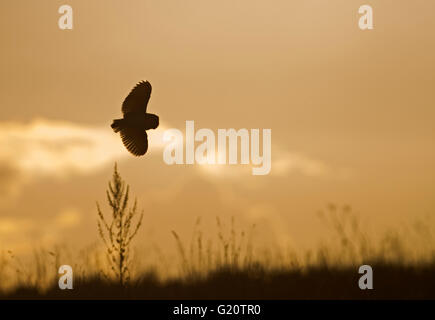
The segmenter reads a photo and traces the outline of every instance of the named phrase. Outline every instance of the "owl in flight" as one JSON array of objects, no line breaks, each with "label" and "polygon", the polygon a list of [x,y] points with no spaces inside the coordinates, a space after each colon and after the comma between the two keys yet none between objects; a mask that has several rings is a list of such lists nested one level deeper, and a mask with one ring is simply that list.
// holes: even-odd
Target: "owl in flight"
[{"label": "owl in flight", "polygon": [[122,105],[123,119],[115,119],[111,126],[115,132],[115,133],[120,132],[123,144],[129,152],[136,156],[142,156],[147,152],[148,146],[148,142],[146,130],[158,128],[159,122],[159,118],[157,115],[146,112],[148,103],[152,89],[151,84],[147,81],[141,81],[136,85],[125,99]]}]

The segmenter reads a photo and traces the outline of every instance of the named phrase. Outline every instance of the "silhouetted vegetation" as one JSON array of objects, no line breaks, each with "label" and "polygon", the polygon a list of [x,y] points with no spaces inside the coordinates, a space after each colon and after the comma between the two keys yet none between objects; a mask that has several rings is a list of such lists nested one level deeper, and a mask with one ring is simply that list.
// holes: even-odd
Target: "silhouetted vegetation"
[{"label": "silhouetted vegetation", "polygon": [[[69,250],[56,248],[52,251],[41,249],[35,251],[32,265],[25,265],[10,251],[0,252],[0,298],[122,298],[165,299],[388,299],[435,299],[435,252],[432,231],[427,223],[416,222],[408,235],[402,234],[396,230],[374,239],[365,232],[357,216],[350,206],[329,205],[318,215],[332,232],[329,241],[325,241],[315,250],[298,251],[290,248],[271,248],[267,251],[256,250],[253,240],[253,232],[257,226],[252,226],[246,231],[237,228],[233,217],[228,228],[220,218],[216,219],[217,233],[214,238],[206,238],[201,229],[201,220],[197,219],[190,242],[186,243],[176,231],[172,231],[179,259],[170,263],[178,265],[178,272],[173,276],[164,275],[157,268],[138,266],[134,258],[128,259],[131,241],[138,231],[142,220],[142,215],[136,224],[131,223],[137,214],[136,203],[128,210],[129,189],[122,180],[115,166],[114,174],[107,193],[108,202],[112,210],[112,219],[108,221],[98,206],[98,230],[106,246],[105,252],[98,245],[81,251],[76,259],[72,259]],[[74,290],[60,290],[57,282],[59,265],[65,260],[74,261]],[[371,265],[374,272],[374,290],[361,290],[358,286],[358,267],[363,264]],[[7,287],[8,280],[15,274],[14,282]],[[414,238],[421,242],[413,243],[410,238]],[[112,270],[114,277],[106,276]],[[160,264],[165,259],[160,256]]]},{"label": "silhouetted vegetation", "polygon": [[356,268],[347,267],[343,268],[312,267],[302,270],[279,269],[273,270],[266,270],[259,266],[248,269],[233,270],[225,268],[213,271],[204,277],[195,277],[188,280],[182,278],[161,282],[154,273],[145,273],[126,287],[121,285],[117,282],[110,282],[103,278],[89,278],[75,282],[73,290],[60,290],[56,284],[52,286],[43,292],[34,287],[22,286],[3,296],[9,298],[117,298],[170,299],[434,299],[435,277],[434,264],[412,267],[373,263],[375,284],[373,290],[360,290],[357,284],[359,275]]},{"label": "silhouetted vegetation", "polygon": [[97,223],[99,234],[107,249],[107,255],[111,269],[118,280],[120,285],[123,286],[130,280],[129,261],[129,254],[131,241],[135,236],[140,228],[143,217],[143,212],[134,228],[132,225],[133,218],[137,215],[137,201],[135,200],[133,207],[128,210],[129,192],[129,186],[125,184],[117,170],[117,165],[115,164],[112,181],[108,183],[107,200],[112,210],[111,220],[107,222],[97,201],[97,205],[98,217],[99,219]]}]

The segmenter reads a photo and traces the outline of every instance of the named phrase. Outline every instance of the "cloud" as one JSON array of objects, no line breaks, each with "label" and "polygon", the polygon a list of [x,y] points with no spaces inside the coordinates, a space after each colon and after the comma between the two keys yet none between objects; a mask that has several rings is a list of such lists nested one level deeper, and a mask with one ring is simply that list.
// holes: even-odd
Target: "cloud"
[{"label": "cloud", "polygon": [[[0,143],[2,147],[0,151],[0,179],[10,182],[23,171],[27,176],[48,175],[62,176],[71,172],[78,172],[83,173],[92,172],[106,165],[129,156],[118,135],[114,134],[108,125],[102,126],[93,126],[76,124],[71,122],[37,119],[29,123],[4,122],[0,124]],[[332,175],[335,171],[323,162],[300,153],[286,151],[282,146],[273,145],[272,152],[272,166],[271,175],[283,176],[295,172],[299,172],[307,176],[315,177]],[[209,176],[227,178],[241,178],[248,174],[253,167],[249,165],[197,165],[199,170]],[[162,124],[158,130],[149,130],[150,150],[164,148],[163,133],[166,127]],[[3,183],[0,189],[11,188],[11,184]]]},{"label": "cloud", "polygon": [[71,123],[38,119],[27,124],[15,123],[0,123],[0,143],[3,147],[0,151],[0,160],[9,163],[19,170],[31,175],[44,174],[62,175],[69,170],[84,172],[91,171],[116,159],[122,158],[125,154],[119,145],[119,137],[114,136],[111,131],[101,127],[82,126]]},{"label": "cloud", "polygon": [[[0,143],[2,147],[0,151],[0,163],[6,163],[10,168],[14,168],[19,172],[23,172],[31,176],[44,174],[59,176],[64,175],[72,171],[85,173],[90,172],[118,160],[130,156],[123,146],[119,136],[113,133],[109,126],[89,126],[76,124],[68,122],[38,119],[28,123],[4,122],[0,124]],[[163,141],[161,137],[162,133],[158,130],[154,132],[149,132],[149,136],[154,142],[149,144],[151,149],[162,147]],[[0,176],[6,172],[0,168]]]},{"label": "cloud", "polygon": [[319,160],[311,158],[301,153],[284,151],[279,150],[277,155],[277,159],[273,163],[273,168],[272,173],[278,175],[284,175],[295,172],[299,172],[307,176],[314,177],[325,176],[331,173],[332,169],[325,163]]},{"label": "cloud", "polygon": [[[0,203],[16,197],[23,186],[41,176],[64,177],[73,174],[84,174],[91,173],[115,162],[132,156],[125,149],[118,134],[114,134],[112,130],[108,125],[100,126],[83,125],[69,122],[48,120],[39,118],[27,123],[11,122],[0,122]],[[163,131],[165,126],[161,125],[159,129],[148,131],[151,155],[154,154],[152,150],[163,148]]]},{"label": "cloud", "polygon": [[[336,168],[319,159],[315,159],[299,152],[292,152],[288,151],[283,147],[279,145],[272,145],[272,155],[270,176],[286,177],[291,174],[298,173],[308,177],[329,178],[348,178],[351,174],[351,170],[344,168]],[[197,165],[198,169],[207,176],[217,179],[242,179],[248,175],[251,175],[252,165]],[[263,179],[260,175],[258,180]],[[268,175],[262,176],[267,177]]]}]

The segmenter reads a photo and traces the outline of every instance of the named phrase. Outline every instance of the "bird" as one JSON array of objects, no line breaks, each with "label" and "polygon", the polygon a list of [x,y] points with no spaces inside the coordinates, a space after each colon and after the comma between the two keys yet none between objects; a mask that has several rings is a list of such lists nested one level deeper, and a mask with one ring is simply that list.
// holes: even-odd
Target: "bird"
[{"label": "bird", "polygon": [[111,127],[115,133],[119,132],[124,145],[129,152],[135,156],[144,156],[148,149],[148,138],[146,130],[155,129],[159,126],[159,118],[156,114],[147,113],[147,105],[151,95],[152,87],[148,81],[140,81],[130,92],[123,102],[122,107],[123,119],[114,119]]}]

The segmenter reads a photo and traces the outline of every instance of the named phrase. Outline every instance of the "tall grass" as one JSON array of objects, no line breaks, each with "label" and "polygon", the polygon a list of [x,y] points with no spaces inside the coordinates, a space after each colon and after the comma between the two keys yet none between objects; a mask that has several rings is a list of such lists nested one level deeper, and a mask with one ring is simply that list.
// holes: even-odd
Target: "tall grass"
[{"label": "tall grass", "polygon": [[[190,241],[186,246],[179,235],[176,231],[171,231],[175,241],[180,261],[181,276],[189,280],[196,277],[205,277],[209,273],[220,269],[224,269],[230,271],[238,271],[244,269],[248,269],[252,266],[254,261],[253,254],[252,236],[255,225],[252,225],[247,232],[244,230],[237,230],[234,217],[231,218],[229,228],[218,216],[216,218],[217,233],[215,237],[205,237],[201,229],[201,219],[197,218]],[[187,251],[186,247],[190,248]]]},{"label": "tall grass", "polygon": [[[143,216],[138,214],[136,202],[129,208],[129,187],[122,179],[115,166],[113,176],[107,191],[107,200],[112,211],[109,217],[105,216],[97,202],[98,222],[98,231],[105,247],[102,251],[101,245],[93,244],[74,254],[65,247],[56,247],[49,250],[43,248],[35,249],[32,256],[25,261],[8,250],[0,251],[0,290],[9,290],[18,287],[34,288],[38,290],[44,290],[52,285],[56,285],[58,278],[58,269],[61,264],[68,264],[73,266],[75,283],[85,283],[89,279],[100,279],[102,273],[109,277],[111,271],[119,286],[138,285],[143,279],[158,278],[168,282],[169,265],[178,265],[178,273],[173,277],[186,283],[190,283],[204,279],[213,274],[220,273],[254,275],[281,274],[287,272],[307,272],[314,270],[337,270],[349,267],[353,268],[362,264],[401,266],[435,266],[435,236],[430,219],[419,220],[405,228],[389,230],[376,238],[365,229],[357,214],[348,205],[342,206],[331,204],[319,212],[319,217],[325,227],[329,229],[330,235],[316,247],[304,251],[297,248],[270,247],[265,250],[260,248],[255,238],[256,225],[241,228],[233,216],[228,222],[216,216],[216,234],[210,234],[203,231],[201,218],[197,218],[189,238],[175,230],[171,231],[178,257],[175,261],[157,245],[146,252],[136,250],[134,257],[130,254],[133,249],[131,242],[140,228]],[[138,258],[154,253],[153,265],[141,265]],[[133,223],[135,217],[139,218]]]},{"label": "tall grass", "polygon": [[129,185],[125,184],[117,170],[117,166],[115,163],[112,180],[108,185],[108,190],[106,191],[108,203],[112,211],[111,217],[107,220],[102,212],[97,201],[98,220],[97,224],[100,237],[106,246],[108,260],[112,271],[121,286],[126,285],[130,279],[130,248],[131,242],[136,235],[141,225],[143,217],[143,212],[134,226],[133,222],[133,218],[138,214],[137,209],[137,200],[135,200],[132,207],[128,209],[129,195]]},{"label": "tall grass", "polygon": [[[321,213],[321,218],[331,231],[329,238],[314,248],[302,251],[298,251],[293,248],[270,248],[266,250],[261,249],[253,236],[256,227],[252,226],[246,230],[239,228],[234,218],[228,221],[216,218],[216,234],[206,237],[199,218],[195,223],[188,242],[184,236],[172,230],[172,235],[179,259],[173,259],[156,245],[152,262],[157,269],[150,265],[140,265],[136,259],[131,259],[129,267],[135,270],[128,283],[124,277],[122,284],[117,277],[118,284],[123,286],[140,284],[143,279],[149,279],[149,276],[166,281],[180,280],[187,284],[206,279],[211,275],[218,273],[256,275],[264,279],[265,276],[295,272],[309,273],[313,270],[339,270],[351,267],[352,271],[362,264],[392,266],[399,269],[408,266],[433,266],[435,262],[435,252],[433,243],[429,244],[427,235],[419,229],[410,228],[407,234],[396,231],[388,231],[376,242],[362,229],[356,214],[348,209],[328,207]],[[105,258],[100,245],[94,244],[68,256],[66,248],[56,248],[49,250],[41,248],[35,249],[33,255],[24,262],[10,251],[0,251],[0,289],[4,291],[19,287],[27,287],[34,288],[42,292],[52,285],[56,285],[59,276],[57,272],[60,264],[70,264],[74,269],[75,289],[90,279],[100,278],[102,269],[106,274],[112,270],[113,264]],[[178,266],[179,273],[167,278],[167,263]],[[411,234],[415,239],[419,250],[410,244]],[[145,252],[137,251],[135,257],[143,256]],[[420,247],[419,243],[426,243],[426,247]]]}]

